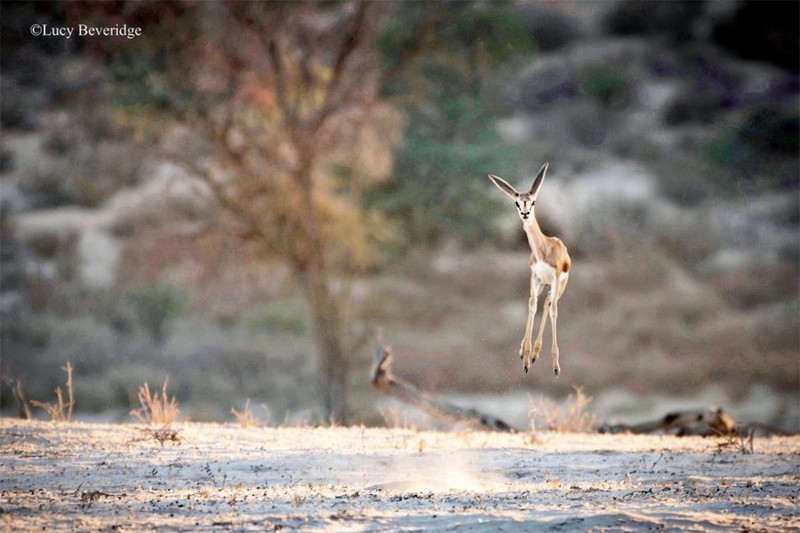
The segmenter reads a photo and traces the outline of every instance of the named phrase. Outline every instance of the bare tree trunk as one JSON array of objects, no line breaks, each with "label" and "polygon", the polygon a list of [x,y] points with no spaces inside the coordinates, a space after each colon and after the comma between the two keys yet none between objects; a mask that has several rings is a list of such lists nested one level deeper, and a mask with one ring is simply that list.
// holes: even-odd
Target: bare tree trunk
[{"label": "bare tree trunk", "polygon": [[307,248],[295,265],[305,283],[306,298],[311,308],[320,374],[321,405],[324,419],[328,422],[345,423],[348,415],[346,398],[348,371],[341,340],[341,327],[340,306],[331,292],[325,260],[326,244],[323,237],[318,208],[315,202],[314,182],[311,176],[314,162],[314,136],[304,140],[297,139],[302,164],[295,175],[296,191],[300,193],[299,205],[303,205],[304,211],[300,218],[300,226]]},{"label": "bare tree trunk", "polygon": [[311,309],[320,370],[320,380],[321,404],[324,418],[330,422],[343,423],[347,421],[347,382],[348,370],[341,343],[339,307],[330,291],[327,281],[321,273],[311,272],[307,278],[306,292]]}]

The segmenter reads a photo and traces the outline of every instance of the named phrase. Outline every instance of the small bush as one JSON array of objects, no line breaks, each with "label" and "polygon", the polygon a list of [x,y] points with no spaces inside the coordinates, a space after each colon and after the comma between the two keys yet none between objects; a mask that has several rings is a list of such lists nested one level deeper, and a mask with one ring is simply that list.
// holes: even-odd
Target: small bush
[{"label": "small bush", "polygon": [[250,401],[248,398],[242,411],[240,411],[232,407],[231,412],[240,426],[244,428],[250,428],[259,426],[259,422],[250,409]]},{"label": "small bush", "polygon": [[586,395],[581,387],[574,387],[575,393],[570,395],[563,403],[559,404],[549,398],[542,398],[537,405],[532,405],[529,412],[529,416],[531,427],[534,432],[540,427],[550,431],[565,432],[579,432],[583,433],[594,432],[597,420],[595,415],[586,412],[586,407],[592,402],[592,397]]},{"label": "small bush", "polygon": [[34,400],[30,402],[34,407],[38,407],[47,411],[51,421],[63,422],[70,422],[75,403],[73,393],[72,370],[71,364],[67,362],[65,367],[61,367],[67,374],[67,381],[66,385],[68,397],[68,402],[64,401],[61,387],[57,387],[55,391],[57,399],[55,404],[51,404]]},{"label": "small bush", "polygon": [[180,314],[186,304],[186,298],[184,292],[174,286],[157,284],[153,286],[140,288],[133,291],[129,299],[139,324],[149,333],[156,342],[162,343],[165,339],[169,323]]},{"label": "small bush", "polygon": [[716,179],[720,193],[725,194],[746,194],[767,189],[796,184],[799,180],[796,157],[800,148],[800,120],[797,116],[788,114],[778,108],[767,106],[754,110],[736,127],[721,131],[716,138],[705,145],[704,149],[706,161],[714,166],[718,171],[711,176]]},{"label": "small bush", "polygon": [[623,107],[630,103],[632,96],[631,84],[627,74],[624,69],[612,63],[602,63],[590,66],[582,73],[580,84],[580,90],[586,95],[596,100],[605,106],[614,108]]},{"label": "small bush", "polygon": [[139,387],[138,393],[138,397],[141,407],[129,413],[141,422],[153,425],[166,426],[176,421],[180,412],[178,407],[177,400],[174,396],[170,398],[167,392],[168,378],[166,378],[163,385],[161,394],[151,392],[147,383]]},{"label": "small bush", "polygon": [[771,106],[765,106],[754,111],[748,116],[736,132],[737,140],[751,146],[768,155],[774,154],[779,155],[796,156],[800,147],[800,118],[795,113],[790,114],[784,113],[781,109]]},{"label": "small bush", "polygon": [[295,335],[302,335],[310,331],[309,311],[306,304],[302,299],[296,299],[280,300],[259,306],[249,312],[244,321],[248,328],[253,333],[265,332],[270,333],[285,333]]}]

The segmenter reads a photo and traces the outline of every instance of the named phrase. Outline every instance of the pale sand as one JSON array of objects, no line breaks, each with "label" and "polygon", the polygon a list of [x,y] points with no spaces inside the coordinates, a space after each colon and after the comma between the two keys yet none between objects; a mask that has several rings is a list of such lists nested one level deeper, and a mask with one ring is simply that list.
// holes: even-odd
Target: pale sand
[{"label": "pale sand", "polygon": [[46,423],[4,419],[0,421],[0,522],[4,531],[220,531],[224,530],[383,531],[636,531],[658,529],[673,531],[783,531],[800,529],[800,437],[755,438],[752,454],[739,440],[646,436],[544,433],[506,435],[475,432],[421,432],[405,429],[331,428],[242,428],[231,425],[183,423],[175,425],[180,441],[160,444],[144,426],[131,424]]}]

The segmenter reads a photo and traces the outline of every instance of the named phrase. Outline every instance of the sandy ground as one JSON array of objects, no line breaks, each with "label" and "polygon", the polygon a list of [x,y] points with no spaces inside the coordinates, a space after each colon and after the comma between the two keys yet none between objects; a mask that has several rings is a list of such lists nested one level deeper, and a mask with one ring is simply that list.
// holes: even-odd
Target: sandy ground
[{"label": "sandy ground", "polygon": [[139,425],[27,422],[4,418],[0,423],[0,522],[4,531],[144,531],[298,530],[309,531],[403,531],[436,530],[481,531],[777,531],[800,530],[800,437],[756,437],[752,447],[739,439],[550,433],[502,435],[476,432],[423,432],[406,429],[337,428],[243,428],[231,425],[185,423],[174,426],[176,441],[159,442],[154,431]]}]

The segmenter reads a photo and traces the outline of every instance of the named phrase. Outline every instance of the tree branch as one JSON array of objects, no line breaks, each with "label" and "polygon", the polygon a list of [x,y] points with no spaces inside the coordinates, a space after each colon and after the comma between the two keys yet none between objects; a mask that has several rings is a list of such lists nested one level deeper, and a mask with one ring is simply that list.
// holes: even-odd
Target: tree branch
[{"label": "tree branch", "polygon": [[366,0],[360,0],[356,13],[350,21],[335,61],[331,80],[329,83],[330,88],[335,90],[339,83],[343,71],[348,60],[363,38],[363,27],[367,8],[367,4]]},{"label": "tree branch", "polygon": [[364,37],[364,29],[368,4],[367,0],[361,0],[358,5],[356,13],[348,23],[345,34],[335,59],[331,77],[326,89],[325,101],[320,110],[309,122],[311,133],[318,131],[335,109],[341,107],[339,100],[342,76],[352,55],[362,42]]},{"label": "tree branch", "polygon": [[449,5],[446,5],[436,10],[436,12],[425,20],[420,26],[415,33],[415,37],[409,46],[405,46],[399,58],[381,77],[380,86],[383,86],[395,80],[403,71],[422,51],[433,33],[445,19],[445,15],[448,13]]},{"label": "tree branch", "polygon": [[279,106],[286,120],[287,124],[293,124],[295,120],[295,110],[289,102],[287,96],[285,73],[280,50],[279,50],[277,41],[273,38],[266,38],[263,33],[258,33],[261,40],[265,43],[269,60],[275,77],[276,91]]}]

